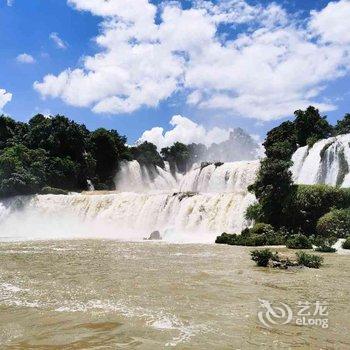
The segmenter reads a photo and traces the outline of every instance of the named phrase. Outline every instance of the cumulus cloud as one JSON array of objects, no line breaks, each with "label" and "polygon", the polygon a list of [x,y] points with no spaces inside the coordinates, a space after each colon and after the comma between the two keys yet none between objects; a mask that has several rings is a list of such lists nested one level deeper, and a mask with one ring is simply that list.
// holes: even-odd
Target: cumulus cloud
[{"label": "cumulus cloud", "polygon": [[163,127],[155,127],[149,130],[144,131],[138,142],[142,142],[146,141],[151,142],[156,145],[158,149],[170,146],[175,142],[181,142],[185,144],[196,143],[202,143],[209,147],[213,143],[219,143],[228,139],[232,129],[226,129],[215,127],[209,130],[208,130],[203,126],[194,122],[187,118],[180,115],[176,115],[171,118],[170,124],[173,128],[165,133]]},{"label": "cumulus cloud", "polygon": [[341,0],[337,2],[330,2],[321,12],[312,11],[311,16],[310,27],[316,34],[320,35],[320,37],[324,42],[349,45],[350,41],[350,23],[349,19],[350,13],[350,0]]},{"label": "cumulus cloud", "polygon": [[35,63],[35,61],[34,57],[29,54],[25,53],[21,53],[23,54],[19,54],[16,58],[16,61],[20,63],[24,63],[29,64]]},{"label": "cumulus cloud", "polygon": [[[262,120],[273,120],[289,115],[294,110],[312,104],[324,111],[335,109],[336,105],[321,101],[320,95],[327,83],[348,74],[350,65],[349,57],[350,43],[349,14],[349,0],[330,3],[319,12],[313,11],[306,21],[299,21],[275,3],[265,6],[257,4],[253,6],[242,0],[194,1],[189,9],[182,9],[181,2],[165,1],[157,6],[146,0],[129,0],[126,5],[125,0],[67,0],[77,11],[87,11],[102,18],[101,33],[94,39],[100,50],[96,55],[83,57],[81,68],[67,69],[57,75],[50,74],[34,84],[34,88],[44,97],[60,98],[68,104],[81,107],[90,107],[95,113],[130,113],[144,106],[155,107],[178,92],[185,94],[189,105],[199,109],[213,109]],[[240,24],[245,24],[246,31],[233,30]]]},{"label": "cumulus cloud", "polygon": [[0,110],[9,102],[10,102],[12,98],[12,94],[3,89],[0,89]]},{"label": "cumulus cloud", "polygon": [[49,38],[53,41],[57,48],[62,49],[66,49],[68,46],[68,44],[60,38],[58,33],[56,32],[52,32],[49,36]]},{"label": "cumulus cloud", "polygon": [[6,0],[7,6],[11,6],[10,7],[14,4],[14,0]]}]

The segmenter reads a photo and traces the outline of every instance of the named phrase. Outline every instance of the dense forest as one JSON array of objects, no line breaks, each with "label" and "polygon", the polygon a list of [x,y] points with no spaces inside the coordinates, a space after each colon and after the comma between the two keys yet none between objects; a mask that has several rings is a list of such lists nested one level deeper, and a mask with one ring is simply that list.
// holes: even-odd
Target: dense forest
[{"label": "dense forest", "polygon": [[329,250],[332,242],[339,238],[344,238],[350,235],[350,188],[341,188],[324,185],[297,185],[293,183],[290,168],[292,164],[291,157],[298,147],[305,146],[311,146],[319,140],[338,135],[350,133],[350,114],[348,114],[334,126],[330,125],[325,117],[321,116],[317,109],[311,106],[304,111],[300,110],[296,111],[294,121],[287,121],[269,131],[263,145],[266,157],[262,160],[256,181],[249,189],[256,197],[258,202],[247,209],[246,218],[256,223],[253,227],[245,230],[239,235],[226,233],[218,237],[217,243],[252,245],[279,244],[286,244],[293,248],[305,248],[310,247],[312,242],[321,245],[320,249]]},{"label": "dense forest", "polygon": [[114,190],[114,178],[122,161],[129,160],[137,160],[143,165],[164,167],[164,161],[168,161],[172,170],[184,172],[191,167],[193,163],[218,158],[224,161],[232,160],[252,159],[256,157],[256,152],[259,147],[254,140],[241,129],[236,129],[232,131],[228,140],[208,147],[202,144],[193,144],[187,145],[177,142],[170,147],[163,148],[159,153],[155,144],[145,142],[132,147],[127,146],[126,137],[121,135],[115,130],[108,130],[101,128],[90,132],[86,127],[60,115],[49,117],[38,114],[26,123],[16,121],[7,116],[0,116],[0,197],[38,193],[45,193],[63,194],[69,191],[79,191],[87,190],[92,183],[96,190]]}]

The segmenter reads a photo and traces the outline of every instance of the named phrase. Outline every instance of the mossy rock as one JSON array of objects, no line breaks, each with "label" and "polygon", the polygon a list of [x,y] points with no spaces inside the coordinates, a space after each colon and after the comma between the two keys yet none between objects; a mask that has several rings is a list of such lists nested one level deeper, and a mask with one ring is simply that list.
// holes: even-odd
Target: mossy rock
[{"label": "mossy rock", "polygon": [[43,187],[41,191],[41,194],[45,194],[62,195],[68,195],[68,191],[65,190],[52,187],[46,186],[47,187]]}]

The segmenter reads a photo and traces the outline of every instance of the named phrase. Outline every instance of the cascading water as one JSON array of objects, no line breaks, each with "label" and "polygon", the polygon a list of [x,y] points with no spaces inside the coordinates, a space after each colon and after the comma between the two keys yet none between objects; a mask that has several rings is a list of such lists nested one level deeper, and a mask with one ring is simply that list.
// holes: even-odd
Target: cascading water
[{"label": "cascading water", "polygon": [[299,184],[325,184],[344,187],[350,187],[350,174],[349,170],[350,162],[350,134],[347,134],[322,140],[321,140],[316,143],[310,148],[307,146],[299,148],[292,157],[293,165],[291,169],[294,181]]},{"label": "cascading water", "polygon": [[40,195],[25,197],[19,197],[3,202],[0,207],[1,238],[13,239],[82,238],[98,237],[127,240],[139,240],[156,230],[160,231],[165,240],[179,242],[213,242],[217,234],[224,232],[240,232],[247,224],[244,215],[246,208],[256,199],[246,188],[254,181],[259,165],[258,161],[228,163],[218,165],[194,166],[192,170],[184,175],[178,173],[172,174],[167,163],[164,169],[158,167],[152,168],[143,167],[136,160],[123,164],[116,178],[116,192],[105,194],[95,192],[67,195]]}]

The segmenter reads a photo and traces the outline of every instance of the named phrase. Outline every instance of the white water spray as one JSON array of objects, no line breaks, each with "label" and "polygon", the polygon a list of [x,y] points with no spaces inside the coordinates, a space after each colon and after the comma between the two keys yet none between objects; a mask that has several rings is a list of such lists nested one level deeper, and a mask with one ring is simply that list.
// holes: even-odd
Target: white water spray
[{"label": "white water spray", "polygon": [[350,174],[349,170],[350,166],[350,134],[347,134],[318,141],[310,148],[307,146],[299,148],[293,155],[292,160],[294,163],[291,169],[293,174],[293,180],[299,184],[325,184],[334,186],[349,187],[350,185]]},{"label": "white water spray", "polygon": [[248,224],[244,217],[245,210],[256,199],[246,188],[254,181],[259,165],[259,161],[228,163],[219,166],[209,165],[204,167],[196,166],[185,175],[170,172],[169,167],[153,169],[142,167],[137,161],[124,163],[116,179],[117,192],[106,194],[95,192],[67,195],[41,195],[14,198],[2,204],[0,208],[1,232],[0,236],[4,239],[91,238],[99,237],[126,240],[141,240],[155,230],[159,230],[165,240],[176,242],[213,242],[216,236],[224,231],[229,232],[239,232]]}]

